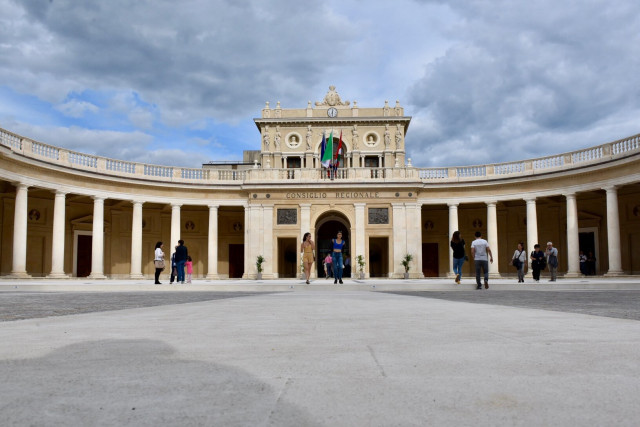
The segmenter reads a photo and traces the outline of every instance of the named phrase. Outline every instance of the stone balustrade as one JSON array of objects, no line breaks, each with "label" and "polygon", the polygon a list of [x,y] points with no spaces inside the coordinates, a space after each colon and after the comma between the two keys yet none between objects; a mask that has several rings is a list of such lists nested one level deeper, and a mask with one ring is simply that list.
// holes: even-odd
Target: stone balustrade
[{"label": "stone balustrade", "polygon": [[113,159],[77,152],[31,140],[0,128],[0,145],[7,147],[13,152],[32,159],[77,170],[98,172],[120,178],[141,179],[163,182],[192,183],[203,184],[220,181],[239,181],[238,183],[254,183],[280,181],[297,181],[340,180],[367,181],[374,180],[383,182],[393,180],[420,181],[424,183],[438,182],[477,181],[491,179],[505,179],[569,169],[634,155],[640,152],[640,134],[616,141],[572,152],[533,159],[494,164],[453,167],[417,168],[410,166],[374,168],[340,168],[332,173],[322,169],[266,169],[256,168],[245,170],[223,170],[188,168],[144,164]]}]

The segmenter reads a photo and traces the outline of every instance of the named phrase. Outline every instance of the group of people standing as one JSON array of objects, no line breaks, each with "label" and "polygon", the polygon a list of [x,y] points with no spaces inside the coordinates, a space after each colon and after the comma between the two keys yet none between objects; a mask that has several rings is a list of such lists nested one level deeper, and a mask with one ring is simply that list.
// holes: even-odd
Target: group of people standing
[{"label": "group of people standing", "polygon": [[[192,259],[188,254],[188,250],[183,241],[182,238],[175,247],[175,251],[171,256],[171,267],[170,284],[174,283],[174,278],[177,283],[185,284],[185,268],[186,270],[186,283],[191,283],[193,268],[193,263]],[[161,273],[165,268],[165,258],[163,250],[164,246],[162,241],[158,241],[155,246],[154,262],[155,268],[155,284],[158,285],[163,284],[158,280]]]},{"label": "group of people standing", "polygon": [[[489,263],[493,263],[493,257],[489,243],[483,238],[481,232],[477,231],[475,234],[475,239],[471,245],[471,253],[474,259],[477,289],[482,289],[481,275],[483,275],[485,289],[489,289]],[[558,257],[558,252],[552,242],[548,242],[544,253],[539,244],[534,244],[534,250],[529,256],[531,263],[533,278],[535,282],[539,282],[540,278],[540,272],[548,267],[551,275],[550,281],[555,282],[557,277]],[[462,266],[465,261],[469,259],[465,250],[465,242],[461,235],[460,231],[455,231],[452,236],[450,244],[453,254],[453,269],[455,276],[455,283],[460,284],[462,273]],[[523,242],[519,242],[511,260],[511,264],[518,269],[518,283],[524,283],[524,266],[526,265],[527,257]]]},{"label": "group of people standing", "polygon": [[[343,251],[346,243],[342,236],[342,231],[338,231],[335,238],[331,240],[331,251],[323,261],[325,269],[325,273],[327,278],[332,274],[334,278],[334,284],[343,284],[343,274],[345,267],[350,267],[349,258],[343,259]],[[303,240],[300,251],[302,255],[306,284],[310,284],[310,274],[312,266],[316,259],[315,252],[316,249],[315,244],[311,239],[311,233],[308,232],[303,235]]]}]

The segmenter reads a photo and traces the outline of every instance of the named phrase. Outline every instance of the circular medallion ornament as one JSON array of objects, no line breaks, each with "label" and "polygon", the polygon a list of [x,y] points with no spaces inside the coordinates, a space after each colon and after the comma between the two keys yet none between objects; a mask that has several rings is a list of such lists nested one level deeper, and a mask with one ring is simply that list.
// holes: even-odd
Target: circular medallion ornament
[{"label": "circular medallion ornament", "polygon": [[338,113],[338,111],[336,108],[332,107],[328,109],[327,112],[328,117],[334,118],[337,117]]}]

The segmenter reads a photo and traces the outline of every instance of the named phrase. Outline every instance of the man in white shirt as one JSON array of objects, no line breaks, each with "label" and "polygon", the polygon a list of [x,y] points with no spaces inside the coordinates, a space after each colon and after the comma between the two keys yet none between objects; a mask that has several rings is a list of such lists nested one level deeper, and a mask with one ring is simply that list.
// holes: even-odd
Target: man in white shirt
[{"label": "man in white shirt", "polygon": [[557,277],[558,257],[558,253],[557,249],[553,247],[553,243],[548,241],[547,246],[545,253],[547,260],[547,264],[549,268],[550,274],[551,272],[551,277],[550,281],[555,282]]},{"label": "man in white shirt", "polygon": [[488,280],[489,278],[489,262],[493,263],[493,259],[489,243],[481,237],[481,232],[477,231],[475,234],[475,239],[471,245],[471,252],[474,259],[476,275],[477,289],[482,289],[480,280],[481,268],[484,273],[484,283],[485,289],[489,288]]}]

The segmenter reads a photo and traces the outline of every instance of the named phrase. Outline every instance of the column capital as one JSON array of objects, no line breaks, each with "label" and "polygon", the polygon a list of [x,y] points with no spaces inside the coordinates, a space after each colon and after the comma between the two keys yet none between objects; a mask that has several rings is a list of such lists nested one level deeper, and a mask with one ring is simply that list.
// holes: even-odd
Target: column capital
[{"label": "column capital", "polygon": [[353,203],[354,207],[356,208],[365,207],[366,205],[366,203],[359,202],[357,203]]},{"label": "column capital", "polygon": [[98,201],[104,202],[106,199],[106,197],[97,195],[93,195],[95,196],[91,196],[95,203],[96,202],[100,202]]},{"label": "column capital", "polygon": [[493,200],[489,200],[491,201],[485,201],[485,203],[488,207],[492,206],[496,206],[497,205],[497,201]]},{"label": "column capital", "polygon": [[131,200],[131,202],[134,206],[137,205],[142,205],[147,201],[139,200]]},{"label": "column capital", "polygon": [[313,205],[310,203],[299,203],[299,206],[302,208],[309,208]]},{"label": "column capital", "polygon": [[454,208],[458,208],[459,207],[459,203],[455,203],[451,202],[453,203],[447,203],[447,204],[449,208],[450,209]]},{"label": "column capital", "polygon": [[12,183],[16,188],[17,189],[28,189],[29,187],[29,185],[22,182],[12,182]]},{"label": "column capital", "polygon": [[614,185],[609,185],[601,187],[601,189],[606,191],[607,192],[617,192],[617,190],[618,186]]},{"label": "column capital", "polygon": [[564,193],[563,196],[567,199],[576,199],[576,193],[574,192],[570,192],[572,193]]},{"label": "column capital", "polygon": [[65,196],[70,192],[59,190],[52,190],[55,195],[58,196]]},{"label": "column capital", "polygon": [[535,204],[536,202],[536,197],[527,197],[522,199],[528,204]]},{"label": "column capital", "polygon": [[181,207],[182,205],[182,203],[171,203],[171,205],[172,209],[176,209]]},{"label": "column capital", "polygon": [[216,209],[216,210],[220,208],[220,205],[208,205],[209,210],[211,210]]}]

